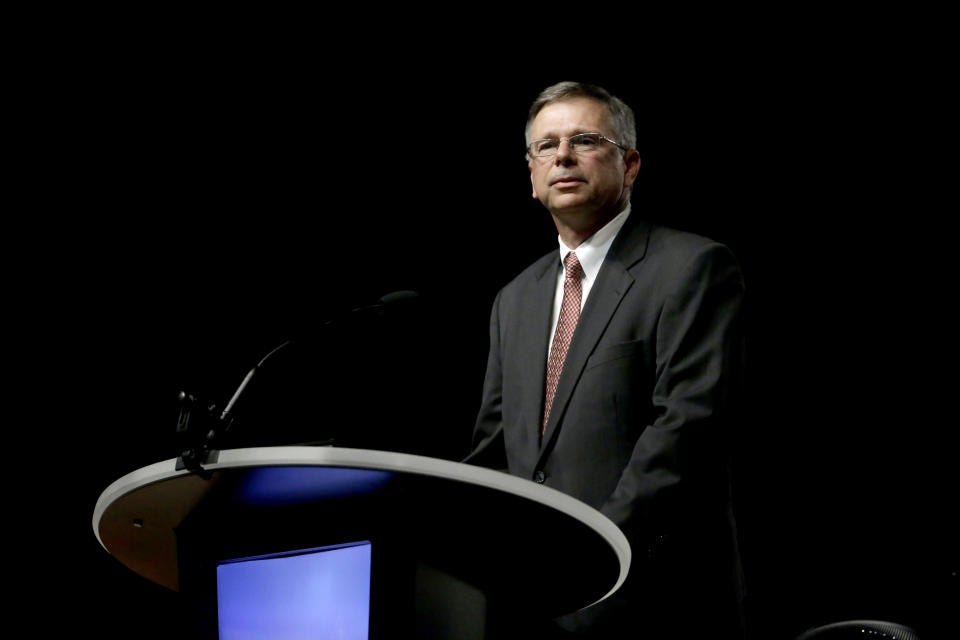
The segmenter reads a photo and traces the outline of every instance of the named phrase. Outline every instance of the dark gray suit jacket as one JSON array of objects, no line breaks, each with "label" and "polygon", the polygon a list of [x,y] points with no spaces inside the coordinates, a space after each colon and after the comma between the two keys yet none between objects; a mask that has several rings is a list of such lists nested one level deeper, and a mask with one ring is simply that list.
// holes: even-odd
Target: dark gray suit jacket
[{"label": "dark gray suit jacket", "polygon": [[611,634],[623,633],[625,624],[655,630],[649,637],[682,637],[692,616],[718,618],[716,630],[738,626],[742,585],[731,505],[729,476],[730,436],[742,367],[741,309],[744,291],[739,265],[727,247],[696,235],[649,224],[633,212],[611,246],[582,311],[563,367],[545,436],[540,437],[552,303],[560,262],[557,251],[542,257],[500,291],[493,306],[487,371],[472,451],[466,462],[499,469],[558,489],[601,511],[620,527],[631,541],[633,560],[627,585],[611,600],[563,622],[567,628],[608,629]]}]

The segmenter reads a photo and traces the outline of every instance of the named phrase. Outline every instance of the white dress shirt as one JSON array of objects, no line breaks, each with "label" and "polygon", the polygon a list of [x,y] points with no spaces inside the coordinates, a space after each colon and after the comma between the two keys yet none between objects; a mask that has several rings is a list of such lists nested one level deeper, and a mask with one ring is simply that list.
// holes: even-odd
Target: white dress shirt
[{"label": "white dress shirt", "polygon": [[572,251],[576,254],[585,275],[582,281],[581,312],[600,270],[606,255],[614,239],[624,224],[631,210],[631,206],[628,202],[628,206],[613,219],[578,246],[575,250],[567,247],[558,234],[558,241],[560,250],[559,256],[561,267],[557,280],[553,307],[550,337],[547,356],[548,360],[561,309],[564,291],[565,271],[563,264],[567,255]]}]

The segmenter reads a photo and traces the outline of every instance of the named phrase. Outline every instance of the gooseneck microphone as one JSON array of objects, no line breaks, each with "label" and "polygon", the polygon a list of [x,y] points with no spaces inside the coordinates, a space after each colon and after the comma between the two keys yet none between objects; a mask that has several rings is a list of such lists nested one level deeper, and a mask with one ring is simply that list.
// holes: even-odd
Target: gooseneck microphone
[{"label": "gooseneck microphone", "polygon": [[[353,309],[341,318],[329,320],[322,325],[324,330],[345,323],[355,321],[360,317],[371,315],[382,316],[411,306],[420,296],[414,291],[404,290],[385,294],[375,304]],[[225,431],[229,431],[232,411],[234,406],[259,368],[277,353],[295,342],[295,340],[288,340],[275,348],[267,354],[249,371],[232,397],[225,407],[220,417],[220,423],[226,426]]]},{"label": "gooseneck microphone", "polygon": [[[196,408],[202,403],[194,396],[181,391],[180,397],[181,407],[177,427],[177,433],[183,443],[181,458],[177,468],[186,468],[201,475],[207,475],[201,465],[215,461],[217,452],[212,450],[217,440],[229,432],[233,423],[233,414],[236,403],[249,386],[259,369],[279,352],[299,341],[287,340],[270,351],[248,372],[218,417],[215,417],[215,408],[212,404],[197,412]],[[420,297],[415,291],[403,290],[385,294],[374,304],[356,308],[324,323],[322,331],[356,322],[363,318],[380,317],[410,308]]]}]

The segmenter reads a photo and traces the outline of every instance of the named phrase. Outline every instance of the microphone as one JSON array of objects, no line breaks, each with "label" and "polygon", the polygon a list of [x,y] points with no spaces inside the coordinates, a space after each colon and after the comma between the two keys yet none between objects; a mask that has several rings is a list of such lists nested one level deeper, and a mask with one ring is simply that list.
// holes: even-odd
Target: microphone
[{"label": "microphone", "polygon": [[392,313],[409,308],[420,299],[418,292],[407,290],[402,290],[389,293],[382,296],[375,304],[353,309],[341,319],[337,320],[330,320],[324,324],[324,328],[345,320],[349,320],[358,315],[364,315],[372,313],[382,317],[388,313]]},{"label": "microphone", "polygon": [[[419,299],[419,294],[413,291],[405,290],[388,293],[381,297],[375,304],[353,309],[341,319],[328,321],[323,325],[325,329],[346,321],[351,321],[368,314],[374,314],[381,317],[404,308],[408,308]],[[272,350],[255,366],[250,370],[224,409],[219,421],[225,424],[231,415],[233,407],[238,399],[249,384],[256,371],[278,352],[295,343],[295,340],[288,340]]]},{"label": "microphone", "polygon": [[[380,317],[404,308],[408,308],[419,299],[419,293],[408,290],[403,290],[385,294],[375,304],[353,309],[341,319],[328,320],[323,326],[325,329],[346,321],[350,321],[367,314],[375,314]],[[225,424],[230,417],[234,406],[237,400],[242,394],[258,369],[278,352],[295,343],[295,340],[288,340],[272,350],[256,365],[250,370],[222,412],[220,422]]]},{"label": "microphone", "polygon": [[[197,398],[184,392],[180,393],[181,411],[176,430],[185,444],[181,458],[183,466],[201,475],[204,473],[200,464],[209,462],[217,452],[211,450],[217,439],[229,432],[233,422],[233,411],[238,400],[242,396],[259,369],[276,354],[299,340],[287,340],[266,354],[247,374],[222,411],[218,419],[215,416],[215,407],[209,405],[205,411],[197,411],[196,406],[200,403]],[[385,294],[374,304],[353,309],[337,318],[329,320],[321,326],[325,330],[358,321],[362,318],[374,317],[379,318],[411,308],[419,299],[419,293],[408,290],[403,290]],[[197,444],[192,440],[199,436],[201,442]],[[199,423],[190,428],[190,422]]]},{"label": "microphone", "polygon": [[419,299],[419,293],[409,290],[402,290],[386,294],[380,298],[376,306],[384,308],[394,307],[396,310],[402,306],[408,306]]}]

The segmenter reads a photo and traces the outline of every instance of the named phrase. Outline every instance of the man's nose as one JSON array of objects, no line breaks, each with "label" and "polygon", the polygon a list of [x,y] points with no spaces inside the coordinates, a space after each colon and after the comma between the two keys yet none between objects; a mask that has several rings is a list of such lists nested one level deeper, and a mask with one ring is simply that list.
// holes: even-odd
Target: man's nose
[{"label": "man's nose", "polygon": [[555,162],[557,165],[566,166],[573,163],[575,156],[570,144],[569,140],[561,139],[558,144],[557,151],[555,158]]}]

